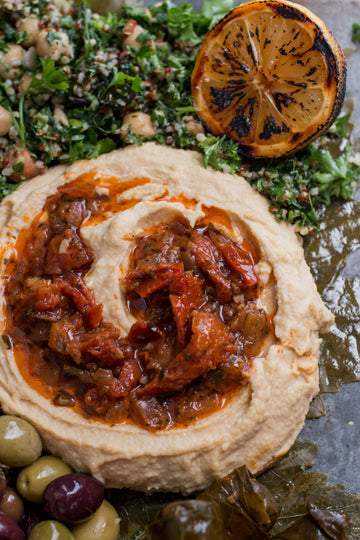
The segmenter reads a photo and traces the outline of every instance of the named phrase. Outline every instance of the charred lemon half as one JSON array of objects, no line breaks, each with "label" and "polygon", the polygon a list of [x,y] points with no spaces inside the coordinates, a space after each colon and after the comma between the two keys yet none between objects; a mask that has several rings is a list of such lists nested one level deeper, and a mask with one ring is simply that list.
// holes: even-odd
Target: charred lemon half
[{"label": "charred lemon half", "polygon": [[192,96],[199,116],[212,132],[217,135],[224,134],[238,142],[245,155],[257,158],[263,157],[272,158],[283,156],[301,148],[327,129],[339,113],[345,93],[346,71],[346,61],[342,50],[323,21],[303,6],[289,2],[261,0],[243,4],[235,8],[209,31],[198,54],[192,76]]}]

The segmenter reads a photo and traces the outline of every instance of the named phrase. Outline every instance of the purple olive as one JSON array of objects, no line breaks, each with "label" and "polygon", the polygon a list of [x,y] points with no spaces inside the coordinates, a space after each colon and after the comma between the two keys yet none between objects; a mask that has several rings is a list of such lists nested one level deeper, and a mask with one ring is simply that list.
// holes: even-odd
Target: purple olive
[{"label": "purple olive", "polygon": [[12,488],[8,488],[3,495],[0,501],[0,511],[6,514],[10,517],[18,524],[23,515],[24,509],[24,505],[22,500],[18,493]]},{"label": "purple olive", "polygon": [[3,512],[0,512],[0,540],[25,540],[25,535],[22,529],[18,526],[16,522]]},{"label": "purple olive", "polygon": [[36,525],[41,521],[48,519],[41,505],[37,505],[27,504],[25,508],[24,513],[19,523],[19,524],[24,531],[27,539],[32,529]]},{"label": "purple olive", "polygon": [[70,523],[75,523],[86,519],[94,513],[98,509],[102,502],[104,497],[104,488],[100,481],[87,474],[81,473],[72,473],[55,479],[47,486],[44,492],[43,499],[44,506],[46,511],[53,519]]}]

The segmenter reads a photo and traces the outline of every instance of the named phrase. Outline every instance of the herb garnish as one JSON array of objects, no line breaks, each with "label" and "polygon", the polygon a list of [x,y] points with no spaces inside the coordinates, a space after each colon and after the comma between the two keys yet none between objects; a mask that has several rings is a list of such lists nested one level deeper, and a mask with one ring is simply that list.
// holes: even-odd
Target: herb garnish
[{"label": "herb garnish", "polygon": [[[271,200],[270,211],[280,220],[287,221],[294,224],[301,234],[305,235],[320,227],[318,211],[321,206],[330,204],[336,198],[347,200],[351,199],[355,191],[360,172],[360,166],[352,160],[353,149],[348,141],[341,151],[338,143],[334,145],[337,146],[338,157],[333,157],[330,151],[321,147],[323,139],[314,142],[302,151],[284,159],[255,165],[247,174],[250,182],[258,191],[265,194]],[[337,119],[334,125],[335,136],[329,134],[328,139],[333,139],[337,136],[342,134],[347,125],[348,116]],[[340,143],[341,138],[336,142]]]},{"label": "herb garnish", "polygon": [[353,42],[360,42],[360,23],[353,23],[352,27],[353,33],[353,34],[352,38]]}]

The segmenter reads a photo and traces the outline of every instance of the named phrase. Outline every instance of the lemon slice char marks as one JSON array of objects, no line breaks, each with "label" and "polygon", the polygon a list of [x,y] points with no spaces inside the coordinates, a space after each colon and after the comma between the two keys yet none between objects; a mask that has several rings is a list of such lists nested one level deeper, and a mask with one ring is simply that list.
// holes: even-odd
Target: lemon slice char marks
[{"label": "lemon slice char marks", "polygon": [[271,1],[257,1],[239,6],[232,11],[209,32],[199,53],[193,74],[192,87],[194,101],[201,109],[198,114],[215,134],[225,133],[240,143],[244,152],[257,157],[275,157],[274,152],[284,155],[305,144],[330,125],[339,112],[343,99],[345,87],[346,64],[342,51],[325,25],[306,9],[294,4]]}]

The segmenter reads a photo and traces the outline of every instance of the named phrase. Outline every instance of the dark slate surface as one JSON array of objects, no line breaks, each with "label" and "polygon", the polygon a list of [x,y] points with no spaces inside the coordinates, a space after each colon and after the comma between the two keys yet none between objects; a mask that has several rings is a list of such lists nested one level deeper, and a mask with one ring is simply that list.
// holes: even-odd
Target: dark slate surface
[{"label": "dark slate surface", "polygon": [[[339,393],[323,395],[327,408],[327,415],[320,419],[308,420],[301,436],[317,441],[319,445],[319,452],[316,468],[329,474],[329,483],[341,482],[351,489],[360,491],[360,382],[341,386]],[[304,0],[298,2],[310,9],[326,22],[343,48],[355,48],[351,40],[353,22],[360,22],[360,0]],[[353,118],[355,125],[354,134],[360,137],[360,45],[348,60],[347,96],[355,98],[355,112]],[[357,252],[351,261],[343,261],[347,267],[351,266],[352,274],[360,277],[360,256]],[[357,335],[357,348],[360,353],[360,341]]]}]

